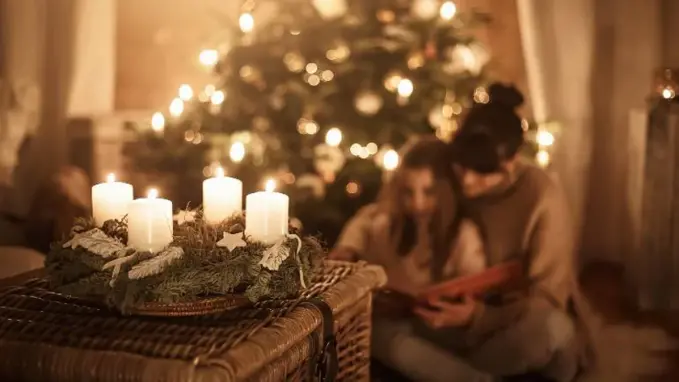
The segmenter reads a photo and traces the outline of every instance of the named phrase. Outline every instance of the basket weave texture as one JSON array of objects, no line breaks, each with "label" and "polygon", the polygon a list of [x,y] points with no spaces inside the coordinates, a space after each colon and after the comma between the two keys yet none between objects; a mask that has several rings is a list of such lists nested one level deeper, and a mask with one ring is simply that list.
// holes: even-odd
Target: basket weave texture
[{"label": "basket weave texture", "polygon": [[265,301],[253,305],[197,317],[170,317],[124,316],[97,304],[54,293],[45,289],[46,283],[40,279],[32,279],[19,286],[0,288],[0,380],[7,381],[294,381],[314,380],[312,358],[319,352],[322,317],[320,311],[305,301],[316,296],[322,298],[333,311],[339,361],[338,381],[369,381],[371,291],[387,282],[382,268],[367,265],[328,261],[324,264],[311,285],[298,300]]}]

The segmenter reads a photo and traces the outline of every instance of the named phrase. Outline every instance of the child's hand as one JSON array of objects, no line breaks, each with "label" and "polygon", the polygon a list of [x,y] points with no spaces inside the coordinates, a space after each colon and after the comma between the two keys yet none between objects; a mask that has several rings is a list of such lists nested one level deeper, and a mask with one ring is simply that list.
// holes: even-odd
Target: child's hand
[{"label": "child's hand", "polygon": [[415,313],[421,318],[430,326],[437,329],[447,327],[461,327],[470,324],[476,306],[476,302],[471,295],[466,295],[461,303],[452,303],[439,299],[428,301],[432,309],[421,307],[415,308]]}]

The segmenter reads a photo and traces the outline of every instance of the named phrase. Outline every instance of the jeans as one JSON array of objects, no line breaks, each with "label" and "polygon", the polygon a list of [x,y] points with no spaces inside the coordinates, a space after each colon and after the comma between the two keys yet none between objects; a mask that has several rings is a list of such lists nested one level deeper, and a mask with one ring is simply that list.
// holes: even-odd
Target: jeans
[{"label": "jeans", "polygon": [[545,377],[561,382],[572,381],[577,371],[577,356],[573,323],[566,314],[556,309],[544,307],[530,309],[516,322],[504,329],[497,331],[482,341],[473,341],[465,330],[455,328],[434,330],[417,320],[376,318],[373,327],[373,356],[386,365],[393,368],[415,381],[432,382],[444,381],[493,382],[503,376],[516,375],[531,372],[538,372]]}]

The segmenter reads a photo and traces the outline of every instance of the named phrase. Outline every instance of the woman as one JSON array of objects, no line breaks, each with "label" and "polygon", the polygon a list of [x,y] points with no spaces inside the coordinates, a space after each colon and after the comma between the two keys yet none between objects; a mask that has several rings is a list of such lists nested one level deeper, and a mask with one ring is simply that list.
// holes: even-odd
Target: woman
[{"label": "woman", "polygon": [[[376,203],[363,208],[345,227],[330,258],[345,260],[364,260],[384,267],[388,276],[388,288],[412,295],[443,279],[479,272],[485,269],[485,259],[480,235],[476,225],[466,218],[459,207],[455,183],[447,176],[448,168],[445,158],[446,144],[433,137],[417,140],[404,148],[399,167],[384,186]],[[469,382],[491,381],[491,377],[472,368],[414,333],[414,321],[419,320],[413,315],[405,316],[395,315],[393,310],[375,308],[372,344],[372,355],[383,364],[417,381],[457,380]]]},{"label": "woman", "polygon": [[469,220],[463,218],[453,191],[454,186],[446,175],[447,170],[444,159],[446,144],[433,137],[428,137],[414,141],[403,149],[400,165],[383,187],[376,203],[363,208],[346,225],[330,258],[342,260],[364,260],[384,267],[388,276],[390,288],[413,295],[435,282],[460,275],[478,272],[485,268],[485,261],[482,251],[482,244],[477,227]]},{"label": "woman", "polygon": [[524,293],[507,293],[499,295],[491,301],[466,300],[461,303],[437,301],[437,311],[419,310],[418,315],[429,324],[430,329],[417,332],[455,355],[459,339],[441,334],[447,330],[456,330],[464,335],[467,345],[465,356],[475,366],[494,375],[504,376],[535,372],[549,380],[571,382],[577,371],[574,325],[566,309],[575,288],[574,269],[574,235],[568,207],[561,187],[549,173],[521,158],[519,152],[524,142],[521,118],[516,111],[524,98],[516,88],[495,83],[488,88],[489,103],[475,105],[464,118],[454,140],[449,147],[449,167],[460,185],[465,199],[465,209],[480,222],[484,230],[484,251],[489,267],[514,260],[520,262],[524,271]]}]

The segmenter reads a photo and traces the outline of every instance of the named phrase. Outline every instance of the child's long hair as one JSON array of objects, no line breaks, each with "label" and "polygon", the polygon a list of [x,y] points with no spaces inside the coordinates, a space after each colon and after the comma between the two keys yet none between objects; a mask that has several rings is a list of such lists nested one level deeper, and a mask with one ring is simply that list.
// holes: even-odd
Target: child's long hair
[{"label": "child's long hair", "polygon": [[[454,180],[448,176],[449,169],[446,159],[446,144],[433,136],[413,140],[401,150],[401,162],[389,181],[384,184],[378,198],[378,204],[381,210],[389,215],[389,250],[399,256],[405,256],[415,247],[417,239],[417,228],[414,220],[404,209],[405,171],[410,170],[429,169],[434,177],[437,205],[429,227],[432,247],[432,270],[440,269],[450,253],[452,244],[457,236],[462,215],[457,196],[461,194]],[[435,277],[440,276],[435,273]]]}]

